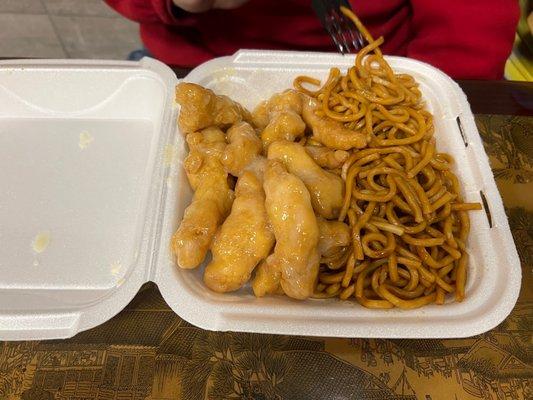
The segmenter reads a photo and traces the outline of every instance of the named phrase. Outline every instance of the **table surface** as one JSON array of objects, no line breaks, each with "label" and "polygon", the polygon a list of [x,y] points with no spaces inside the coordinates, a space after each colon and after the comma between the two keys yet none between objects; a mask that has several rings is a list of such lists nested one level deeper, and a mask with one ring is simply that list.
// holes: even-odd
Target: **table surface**
[{"label": "table surface", "polygon": [[[505,205],[511,228],[522,263],[523,279],[519,301],[510,316],[496,328],[484,334],[465,339],[428,340],[340,339],[209,332],[190,325],[170,310],[153,284],[146,284],[125,310],[103,325],[62,341],[0,342],[0,399],[131,399],[213,399],[295,400],[302,399],[433,399],[533,399],[533,200],[532,193],[533,163],[533,84],[514,82],[459,81],[469,100]],[[178,77],[185,75],[183,70],[177,70]]]}]

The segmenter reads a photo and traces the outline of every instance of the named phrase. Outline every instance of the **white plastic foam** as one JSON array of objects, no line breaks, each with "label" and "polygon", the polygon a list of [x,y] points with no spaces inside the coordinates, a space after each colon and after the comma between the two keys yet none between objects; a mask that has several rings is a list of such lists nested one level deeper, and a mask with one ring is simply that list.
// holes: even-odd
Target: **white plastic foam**
[{"label": "white plastic foam", "polygon": [[[54,60],[7,61],[0,64],[0,184],[3,189],[0,200],[0,340],[20,340],[68,337],[107,321],[130,301],[144,282],[155,281],[172,310],[188,321],[204,329],[319,336],[410,338],[466,337],[486,331],[500,323],[510,312],[517,300],[521,277],[520,264],[500,198],[468,104],[462,91],[449,77],[425,63],[398,57],[387,57],[395,71],[411,73],[419,83],[428,107],[434,115],[438,150],[453,154],[466,201],[480,201],[483,192],[490,212],[491,225],[485,212],[471,212],[470,261],[466,301],[442,306],[431,305],[417,310],[368,310],[351,301],[325,300],[295,301],[285,297],[254,298],[249,287],[232,294],[217,294],[206,289],[202,282],[202,268],[193,271],[176,269],[169,252],[169,240],[192,196],[180,163],[187,154],[183,138],[175,127],[177,111],[173,98],[176,79],[169,67],[148,58],[139,63],[125,62]],[[260,101],[291,86],[294,76],[305,74],[324,78],[331,66],[349,67],[354,58],[332,54],[246,50],[202,64],[185,78],[233,98],[251,109]],[[49,242],[42,252],[33,251],[32,240],[45,231]]]}]

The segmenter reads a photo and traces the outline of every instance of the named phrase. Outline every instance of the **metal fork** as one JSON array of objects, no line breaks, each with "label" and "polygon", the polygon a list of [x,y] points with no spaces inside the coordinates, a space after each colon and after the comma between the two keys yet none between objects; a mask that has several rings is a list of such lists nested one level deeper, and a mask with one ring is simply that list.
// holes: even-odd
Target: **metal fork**
[{"label": "metal fork", "polygon": [[349,2],[346,0],[312,0],[312,6],[325,29],[329,34],[338,50],[342,54],[355,53],[365,46],[366,42],[361,34],[349,19],[348,20],[340,10],[340,6],[344,6],[351,9]]}]

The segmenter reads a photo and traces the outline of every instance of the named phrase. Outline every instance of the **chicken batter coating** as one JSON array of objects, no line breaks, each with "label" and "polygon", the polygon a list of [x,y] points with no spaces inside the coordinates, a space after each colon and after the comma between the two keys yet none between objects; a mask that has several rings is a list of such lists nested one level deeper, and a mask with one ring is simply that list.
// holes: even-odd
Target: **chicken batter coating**
[{"label": "chicken batter coating", "polygon": [[275,248],[272,259],[272,263],[281,273],[280,283],[283,290],[288,296],[297,299],[305,299],[312,296],[316,282],[319,268],[319,254],[317,248],[319,233],[317,221],[312,206],[308,190],[300,179],[287,171],[281,162],[270,160],[265,173],[264,189],[266,196],[266,207],[276,240]]},{"label": "chicken batter coating", "polygon": [[204,178],[206,173],[216,174],[219,173],[223,175],[224,171],[220,169],[220,160],[222,159],[226,146],[227,148],[224,132],[215,127],[210,127],[198,132],[187,134],[186,141],[189,147],[189,153],[184,162],[184,167],[190,184],[193,190],[196,190]]},{"label": "chicken batter coating", "polygon": [[346,151],[342,150],[338,150],[330,149],[324,146],[307,145],[305,148],[306,151],[320,167],[321,167],[333,170],[340,168],[348,158],[350,153]]},{"label": "chicken batter coating", "polygon": [[301,117],[302,109],[302,95],[294,90],[287,90],[287,91],[273,95],[270,99],[259,104],[253,112],[252,117],[255,126],[262,130],[261,138],[266,149],[274,140],[283,139],[292,141],[304,135],[306,126]]},{"label": "chicken batter coating", "polygon": [[351,231],[349,226],[343,222],[335,220],[330,221],[320,217],[317,218],[319,232],[318,251],[323,256],[327,256],[342,247],[345,247],[349,245],[351,240]]},{"label": "chicken batter coating", "polygon": [[268,125],[272,118],[272,114],[288,111],[291,111],[299,115],[302,115],[302,95],[294,90],[290,89],[280,93],[274,94],[270,99],[262,102],[256,107],[252,114],[252,120],[255,126],[260,129],[264,129]]},{"label": "chicken batter coating", "polygon": [[274,235],[270,227],[265,207],[265,196],[262,184],[262,179],[250,171],[245,171],[238,180],[235,192],[235,198],[230,214],[222,225],[213,242],[211,248],[213,258],[211,262],[206,268],[204,274],[204,282],[212,290],[218,292],[228,292],[238,290],[249,280],[253,270],[260,261],[267,257],[274,243]]},{"label": "chicken batter coating", "polygon": [[299,115],[293,111],[283,111],[278,113],[273,114],[269,123],[261,133],[261,137],[264,147],[266,148],[274,141],[282,139],[290,141],[293,141],[298,138],[303,136],[306,126],[300,115]]},{"label": "chicken batter coating", "polygon": [[343,184],[342,179],[338,176],[326,171],[319,167],[300,144],[283,140],[279,140],[271,144],[268,150],[268,158],[270,159],[282,161],[289,172],[295,175],[303,181],[309,191],[314,210],[321,216],[325,218],[330,219],[337,217],[343,205]]},{"label": "chicken batter coating", "polygon": [[226,128],[242,120],[251,121],[251,115],[244,107],[225,96],[218,96],[210,90],[193,83],[182,82],[177,85],[175,95],[177,103],[181,106],[178,123],[181,132],[185,134],[197,131],[207,127],[214,126],[222,128]]},{"label": "chicken batter coating", "polygon": [[222,158],[222,163],[229,173],[237,177],[241,176],[244,169],[249,163],[261,153],[263,147],[261,140],[257,135],[253,127],[249,124],[245,122],[239,122],[231,127],[226,134],[228,144],[225,149]]},{"label": "chicken batter coating", "polygon": [[312,128],[313,134],[313,139],[332,149],[345,150],[349,150],[355,148],[362,148],[366,146],[367,142],[366,135],[359,131],[352,130],[347,128],[340,122],[329,118],[316,115],[315,111],[318,106],[317,100],[306,95],[303,104],[302,118]]},{"label": "chicken batter coating", "polygon": [[255,270],[255,276],[252,282],[252,286],[255,297],[263,297],[269,294],[284,294],[280,284],[281,276],[281,272],[277,266],[273,264],[273,255],[270,255],[257,266]]},{"label": "chicken batter coating", "polygon": [[217,229],[229,212],[233,201],[233,192],[228,185],[228,176],[220,160],[221,155],[225,146],[224,136],[217,128],[202,131],[191,134],[187,137],[191,152],[185,163],[185,167],[190,184],[195,191],[191,204],[185,210],[182,222],[173,236],[171,243],[171,248],[176,257],[178,267],[189,269],[197,267],[204,259]]}]

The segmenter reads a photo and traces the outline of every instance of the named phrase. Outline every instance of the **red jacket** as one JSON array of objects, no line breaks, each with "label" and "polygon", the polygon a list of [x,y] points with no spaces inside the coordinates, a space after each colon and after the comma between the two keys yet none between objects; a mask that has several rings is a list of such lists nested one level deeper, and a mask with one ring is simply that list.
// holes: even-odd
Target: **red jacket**
[{"label": "red jacket", "polygon": [[[352,7],[376,39],[383,34],[385,42],[382,48],[385,53],[410,57],[430,63],[456,78],[500,79],[503,75],[505,61],[510,53],[519,16],[519,8],[517,0],[351,0]],[[229,55],[242,48],[255,49],[283,49],[331,51],[335,50],[310,6],[310,0],[251,0],[242,7],[232,10],[214,10],[199,14],[181,12],[172,6],[172,0],[106,0],[109,5],[128,18],[140,23],[141,38],[149,51],[157,58],[171,65],[185,67],[193,67],[214,57]]]}]

